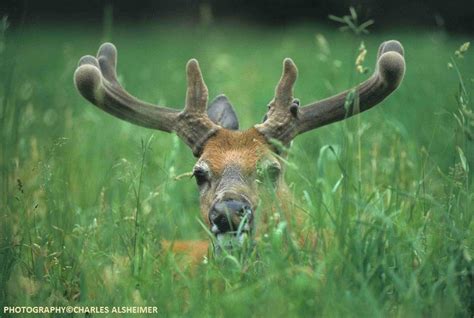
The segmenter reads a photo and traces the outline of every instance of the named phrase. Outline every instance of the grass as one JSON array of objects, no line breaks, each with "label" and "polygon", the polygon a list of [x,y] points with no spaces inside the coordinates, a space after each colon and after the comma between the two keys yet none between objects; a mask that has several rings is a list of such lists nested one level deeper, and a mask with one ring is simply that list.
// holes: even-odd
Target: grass
[{"label": "grass", "polygon": [[156,306],[162,316],[269,316],[273,317],[328,316],[471,316],[474,311],[474,242],[472,166],[474,156],[472,104],[468,102],[474,87],[474,55],[468,50],[461,59],[453,53],[469,38],[440,31],[399,29],[363,36],[368,53],[364,65],[372,69],[379,42],[396,37],[406,49],[407,73],[401,88],[378,107],[358,117],[305,134],[293,143],[286,179],[295,198],[295,205],[307,213],[306,229],[332,234],[314,249],[308,246],[290,248],[291,231],[280,224],[259,244],[258,257],[235,261],[210,259],[193,268],[183,267],[177,257],[160,249],[160,239],[190,239],[207,237],[198,221],[198,194],[193,180],[175,180],[175,176],[190,171],[195,159],[189,150],[174,136],[137,127],[98,111],[81,98],[73,87],[72,76],[79,56],[94,53],[103,40],[114,41],[119,51],[119,75],[127,90],[145,100],[177,107],[183,104],[185,92],[185,62],[193,56],[199,60],[212,96],[225,92],[236,107],[242,127],[250,127],[262,118],[281,71],[281,60],[290,55],[301,70],[294,94],[306,103],[329,96],[367,77],[355,72],[354,62],[361,38],[316,25],[269,29],[241,25],[179,26],[168,24],[158,24],[98,27],[41,25],[8,30],[0,57],[1,156],[0,305],[54,305],[113,306],[140,305]]}]

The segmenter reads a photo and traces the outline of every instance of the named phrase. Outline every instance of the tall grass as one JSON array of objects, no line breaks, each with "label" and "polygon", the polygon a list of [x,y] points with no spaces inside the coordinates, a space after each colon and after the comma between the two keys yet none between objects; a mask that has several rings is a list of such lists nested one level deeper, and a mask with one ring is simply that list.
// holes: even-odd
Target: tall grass
[{"label": "tall grass", "polygon": [[46,26],[7,31],[1,58],[2,76],[0,80],[2,175],[0,270],[0,305],[55,305],[76,304],[94,306],[156,305],[163,316],[191,316],[468,316],[473,314],[473,263],[474,243],[472,209],[473,108],[472,102],[474,58],[470,51],[453,54],[466,37],[425,30],[403,30],[365,35],[363,39],[368,54],[362,66],[372,68],[379,42],[392,38],[400,40],[406,49],[407,75],[400,89],[379,106],[363,115],[301,136],[294,143],[288,158],[287,182],[295,200],[293,206],[307,215],[302,233],[318,233],[318,244],[293,245],[293,228],[277,221],[259,243],[257,252],[245,258],[206,259],[196,267],[183,266],[179,258],[161,247],[160,240],[207,238],[198,219],[198,193],[192,180],[174,177],[191,169],[194,158],[177,137],[132,126],[93,109],[73,89],[72,76],[78,57],[95,51],[103,36],[113,41],[119,49],[119,77],[129,91],[146,100],[167,105],[182,105],[185,92],[184,64],[189,57],[199,58],[211,95],[225,92],[236,106],[243,127],[249,127],[261,119],[280,73],[281,59],[291,55],[301,70],[295,93],[304,103],[331,95],[366,77],[353,65],[361,39],[313,24],[270,30],[244,26],[192,27],[162,24],[112,27],[110,23],[102,28]]}]

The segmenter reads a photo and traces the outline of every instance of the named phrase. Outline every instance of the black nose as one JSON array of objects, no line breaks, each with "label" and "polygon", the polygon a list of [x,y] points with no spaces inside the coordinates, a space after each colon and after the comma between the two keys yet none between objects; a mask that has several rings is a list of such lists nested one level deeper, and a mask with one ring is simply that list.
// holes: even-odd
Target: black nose
[{"label": "black nose", "polygon": [[[216,203],[213,207],[209,215],[209,218],[212,226],[211,230],[215,233],[225,233],[231,231],[237,231],[242,220],[246,217],[247,224],[251,222],[252,213],[250,205],[246,202],[234,200],[225,200]],[[249,230],[249,228],[245,228],[242,230]]]}]

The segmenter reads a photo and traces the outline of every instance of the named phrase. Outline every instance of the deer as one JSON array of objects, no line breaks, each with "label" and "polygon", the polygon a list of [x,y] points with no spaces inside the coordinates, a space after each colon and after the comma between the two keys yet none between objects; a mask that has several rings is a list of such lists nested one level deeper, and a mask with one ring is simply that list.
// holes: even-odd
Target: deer
[{"label": "deer", "polygon": [[[185,102],[182,110],[148,103],[133,96],[122,87],[117,78],[117,50],[112,43],[101,44],[96,57],[88,55],[82,57],[74,74],[74,83],[79,93],[88,101],[102,110],[118,118],[142,127],[176,134],[190,149],[197,160],[192,171],[198,189],[202,222],[214,238],[213,240],[163,242],[174,252],[189,254],[192,259],[201,259],[211,250],[217,251],[230,248],[228,244],[213,244],[216,242],[233,242],[231,247],[242,245],[245,241],[257,239],[267,225],[270,211],[258,211],[262,214],[259,218],[256,214],[262,189],[261,182],[263,173],[275,191],[285,191],[286,186],[283,178],[285,150],[296,136],[329,124],[346,119],[378,105],[400,86],[405,73],[404,49],[399,41],[389,40],[380,44],[373,74],[366,80],[351,88],[328,98],[300,106],[299,100],[292,95],[298,72],[292,59],[284,58],[282,74],[262,122],[246,130],[240,130],[237,115],[228,98],[221,94],[208,104],[208,89],[205,83],[197,59],[190,59],[186,65],[187,85]],[[294,217],[292,211],[285,211],[283,218],[288,219]],[[356,98],[349,97],[355,93]]]}]

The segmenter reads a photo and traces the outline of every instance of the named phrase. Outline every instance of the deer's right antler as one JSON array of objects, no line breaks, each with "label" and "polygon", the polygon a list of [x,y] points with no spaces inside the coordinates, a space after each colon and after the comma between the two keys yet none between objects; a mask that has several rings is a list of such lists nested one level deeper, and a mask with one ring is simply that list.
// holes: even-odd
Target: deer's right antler
[{"label": "deer's right antler", "polygon": [[116,71],[117,51],[114,45],[110,43],[104,43],[99,49],[97,58],[89,55],[82,57],[74,75],[74,82],[80,94],[93,104],[116,117],[141,126],[168,132],[175,132],[192,150],[195,156],[199,155],[206,140],[220,128],[207,117],[206,109],[208,98],[208,91],[203,79],[198,63],[194,58],[187,63],[187,90],[185,108],[181,111],[171,108],[149,104],[130,95],[120,84],[117,79]]},{"label": "deer's right antler", "polygon": [[[368,79],[354,88],[323,100],[314,102],[303,107],[299,107],[299,102],[293,98],[293,86],[296,80],[297,74],[296,66],[291,59],[285,59],[282,76],[275,90],[275,96],[270,105],[264,122],[255,126],[267,139],[276,139],[287,145],[297,135],[337,121],[342,120],[369,109],[381,102],[399,86],[404,76],[405,70],[404,50],[401,44],[394,39],[381,44],[378,51],[376,67],[373,75]],[[352,98],[347,97],[352,93]]]}]

